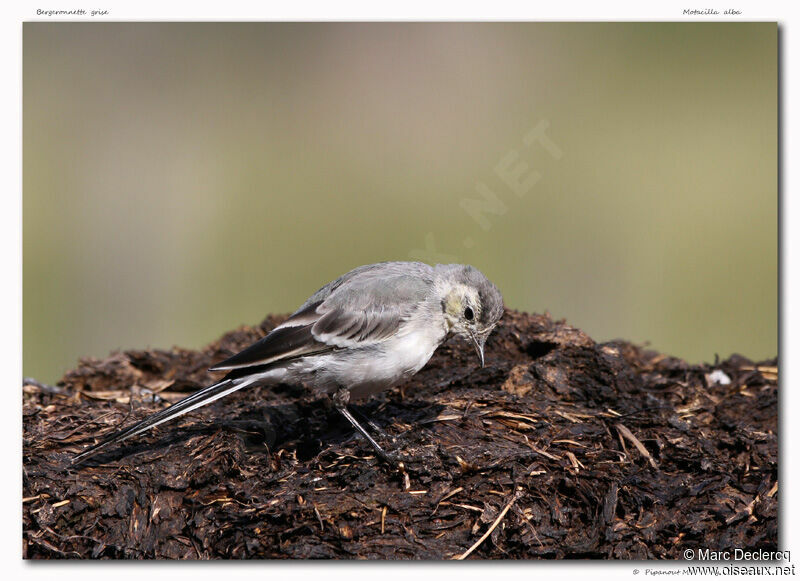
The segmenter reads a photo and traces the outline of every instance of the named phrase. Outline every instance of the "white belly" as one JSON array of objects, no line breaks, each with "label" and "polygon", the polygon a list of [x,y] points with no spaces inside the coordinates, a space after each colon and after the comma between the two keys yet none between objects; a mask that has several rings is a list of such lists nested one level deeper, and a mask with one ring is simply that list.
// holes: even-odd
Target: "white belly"
[{"label": "white belly", "polygon": [[304,358],[288,366],[283,381],[304,383],[317,390],[331,393],[342,387],[349,389],[352,399],[364,398],[396,384],[419,371],[428,361],[445,336],[445,329],[436,329],[429,332],[416,332],[393,338],[366,348],[341,350],[332,353]]}]

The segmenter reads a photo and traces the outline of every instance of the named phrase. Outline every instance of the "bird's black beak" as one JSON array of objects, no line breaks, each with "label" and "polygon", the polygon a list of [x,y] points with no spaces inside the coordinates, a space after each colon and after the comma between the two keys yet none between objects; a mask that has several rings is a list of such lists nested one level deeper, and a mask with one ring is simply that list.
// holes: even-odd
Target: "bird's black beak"
[{"label": "bird's black beak", "polygon": [[480,359],[481,368],[485,367],[484,348],[485,343],[488,335],[479,335],[470,333],[470,338],[472,341],[478,355]]}]

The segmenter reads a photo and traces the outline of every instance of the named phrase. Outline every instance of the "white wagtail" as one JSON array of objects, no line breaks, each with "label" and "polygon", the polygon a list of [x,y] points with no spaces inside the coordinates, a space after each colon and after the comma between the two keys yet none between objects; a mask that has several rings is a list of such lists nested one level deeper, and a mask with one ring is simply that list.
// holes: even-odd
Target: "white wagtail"
[{"label": "white wagtail", "polygon": [[73,458],[76,463],[104,449],[248,386],[284,383],[308,385],[315,390],[330,394],[335,407],[369,442],[383,459],[391,463],[386,453],[349,412],[346,406],[350,399],[366,397],[392,386],[418,372],[428,361],[438,346],[453,333],[472,341],[483,367],[485,341],[504,313],[501,293],[483,274],[473,267],[455,264],[430,266],[420,262],[386,262],[358,267],[321,288],[284,322],[254,344],[209,370],[229,372],[224,379],[195,393],[131,426],[113,433]]}]

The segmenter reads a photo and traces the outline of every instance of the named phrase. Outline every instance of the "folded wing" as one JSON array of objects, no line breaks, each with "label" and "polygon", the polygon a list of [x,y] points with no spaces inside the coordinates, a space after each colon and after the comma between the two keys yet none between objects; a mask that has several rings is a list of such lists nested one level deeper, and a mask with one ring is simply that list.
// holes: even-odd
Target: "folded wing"
[{"label": "folded wing", "polygon": [[365,347],[386,340],[397,332],[401,324],[419,305],[430,291],[430,279],[425,276],[429,271],[409,272],[407,268],[396,270],[384,267],[380,269],[358,269],[322,288],[286,321],[253,345],[215,366],[211,370],[233,370],[264,366],[304,356],[324,353],[343,348]]}]

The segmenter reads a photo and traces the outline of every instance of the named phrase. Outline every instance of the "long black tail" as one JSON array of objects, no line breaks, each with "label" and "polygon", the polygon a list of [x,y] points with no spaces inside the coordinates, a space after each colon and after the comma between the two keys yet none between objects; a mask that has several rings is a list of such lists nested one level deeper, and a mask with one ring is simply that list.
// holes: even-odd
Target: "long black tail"
[{"label": "long black tail", "polygon": [[165,409],[153,414],[145,419],[125,429],[119,430],[105,437],[99,442],[73,457],[72,464],[77,464],[110,446],[147,431],[156,426],[171,420],[205,405],[253,383],[256,379],[251,376],[231,379],[226,378],[215,384],[200,390]]}]

